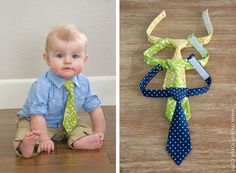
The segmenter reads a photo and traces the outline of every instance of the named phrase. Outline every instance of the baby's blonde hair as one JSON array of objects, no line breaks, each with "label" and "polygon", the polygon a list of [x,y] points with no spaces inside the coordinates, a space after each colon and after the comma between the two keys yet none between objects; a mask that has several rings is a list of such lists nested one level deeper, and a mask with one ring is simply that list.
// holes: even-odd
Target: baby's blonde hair
[{"label": "baby's blonde hair", "polygon": [[85,34],[78,29],[75,25],[69,24],[66,24],[62,25],[58,25],[52,28],[51,33],[50,31],[46,38],[45,51],[47,52],[49,50],[50,46],[52,43],[53,38],[55,38],[55,37],[63,41],[69,42],[70,41],[74,41],[72,40],[78,39],[80,43],[84,46],[85,51],[86,51],[87,45],[87,38]]}]

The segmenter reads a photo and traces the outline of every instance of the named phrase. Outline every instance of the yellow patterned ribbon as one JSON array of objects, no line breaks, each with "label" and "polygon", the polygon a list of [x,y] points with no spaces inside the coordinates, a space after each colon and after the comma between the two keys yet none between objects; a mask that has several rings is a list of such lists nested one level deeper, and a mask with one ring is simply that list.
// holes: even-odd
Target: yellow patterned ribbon
[{"label": "yellow patterned ribbon", "polygon": [[[159,42],[159,41],[163,39],[163,38],[151,35],[153,31],[156,27],[161,21],[162,20],[166,17],[166,13],[164,9],[151,23],[147,29],[146,31],[148,39],[148,40],[150,43],[155,44]],[[208,13],[208,9],[202,12],[202,14],[203,20],[208,33],[208,34],[209,35],[198,38],[198,41],[203,45],[208,44],[210,41],[213,33],[213,29],[211,21]],[[187,43],[186,47],[191,47],[193,46],[189,43]],[[182,39],[175,39],[178,40],[182,40]],[[174,38],[173,40],[175,40]]]}]

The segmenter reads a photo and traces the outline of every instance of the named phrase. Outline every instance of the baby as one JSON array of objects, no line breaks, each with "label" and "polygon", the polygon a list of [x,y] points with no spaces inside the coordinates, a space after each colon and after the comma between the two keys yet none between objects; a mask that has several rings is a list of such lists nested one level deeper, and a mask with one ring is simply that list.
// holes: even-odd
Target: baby
[{"label": "baby", "polygon": [[[25,103],[22,109],[17,114],[17,133],[14,141],[14,145],[17,155],[28,158],[41,152],[45,152],[49,153],[54,151],[54,144],[53,140],[58,141],[58,140],[67,139],[68,146],[73,149],[97,149],[102,147],[104,139],[105,127],[105,119],[100,104],[100,100],[92,89],[87,78],[81,73],[88,58],[86,49],[87,45],[87,39],[84,33],[83,33],[73,25],[61,25],[53,28],[51,32],[47,36],[46,41],[45,52],[43,56],[46,63],[49,67],[49,70],[39,77],[32,85]],[[77,113],[82,107],[90,116],[92,124],[92,129],[86,125],[81,123],[77,118]]]}]

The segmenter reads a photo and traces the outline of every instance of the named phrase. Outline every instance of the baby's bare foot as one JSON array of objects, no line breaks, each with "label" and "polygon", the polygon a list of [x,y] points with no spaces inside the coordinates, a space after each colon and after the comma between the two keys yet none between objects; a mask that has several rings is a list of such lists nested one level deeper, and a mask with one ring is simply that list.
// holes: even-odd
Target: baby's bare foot
[{"label": "baby's bare foot", "polygon": [[26,134],[21,143],[19,149],[20,147],[20,150],[22,154],[25,158],[28,158],[32,156],[35,145],[39,140],[41,133],[39,130],[32,130],[32,131],[27,134]]},{"label": "baby's bare foot", "polygon": [[95,134],[90,135],[86,136],[85,136],[77,140],[73,143],[73,147],[76,149],[97,149],[102,147],[104,135],[101,133],[97,133]]},{"label": "baby's bare foot", "polygon": [[102,145],[103,145],[104,139],[104,134],[102,133],[97,133],[99,137],[100,143]]},{"label": "baby's bare foot", "polygon": [[26,135],[23,140],[22,142],[33,143],[34,144],[39,141],[39,138],[41,134],[42,133],[38,130],[33,130],[27,134]]}]

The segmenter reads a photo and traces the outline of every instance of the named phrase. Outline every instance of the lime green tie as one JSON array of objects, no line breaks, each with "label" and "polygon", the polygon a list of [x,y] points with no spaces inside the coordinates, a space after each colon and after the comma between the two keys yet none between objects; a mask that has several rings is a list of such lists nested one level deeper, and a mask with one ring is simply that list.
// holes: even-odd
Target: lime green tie
[{"label": "lime green tie", "polygon": [[76,107],[74,96],[74,85],[73,81],[69,80],[67,81],[66,81],[64,85],[67,90],[68,90],[69,94],[67,100],[65,111],[64,115],[63,126],[69,135],[75,127],[78,121]]}]

